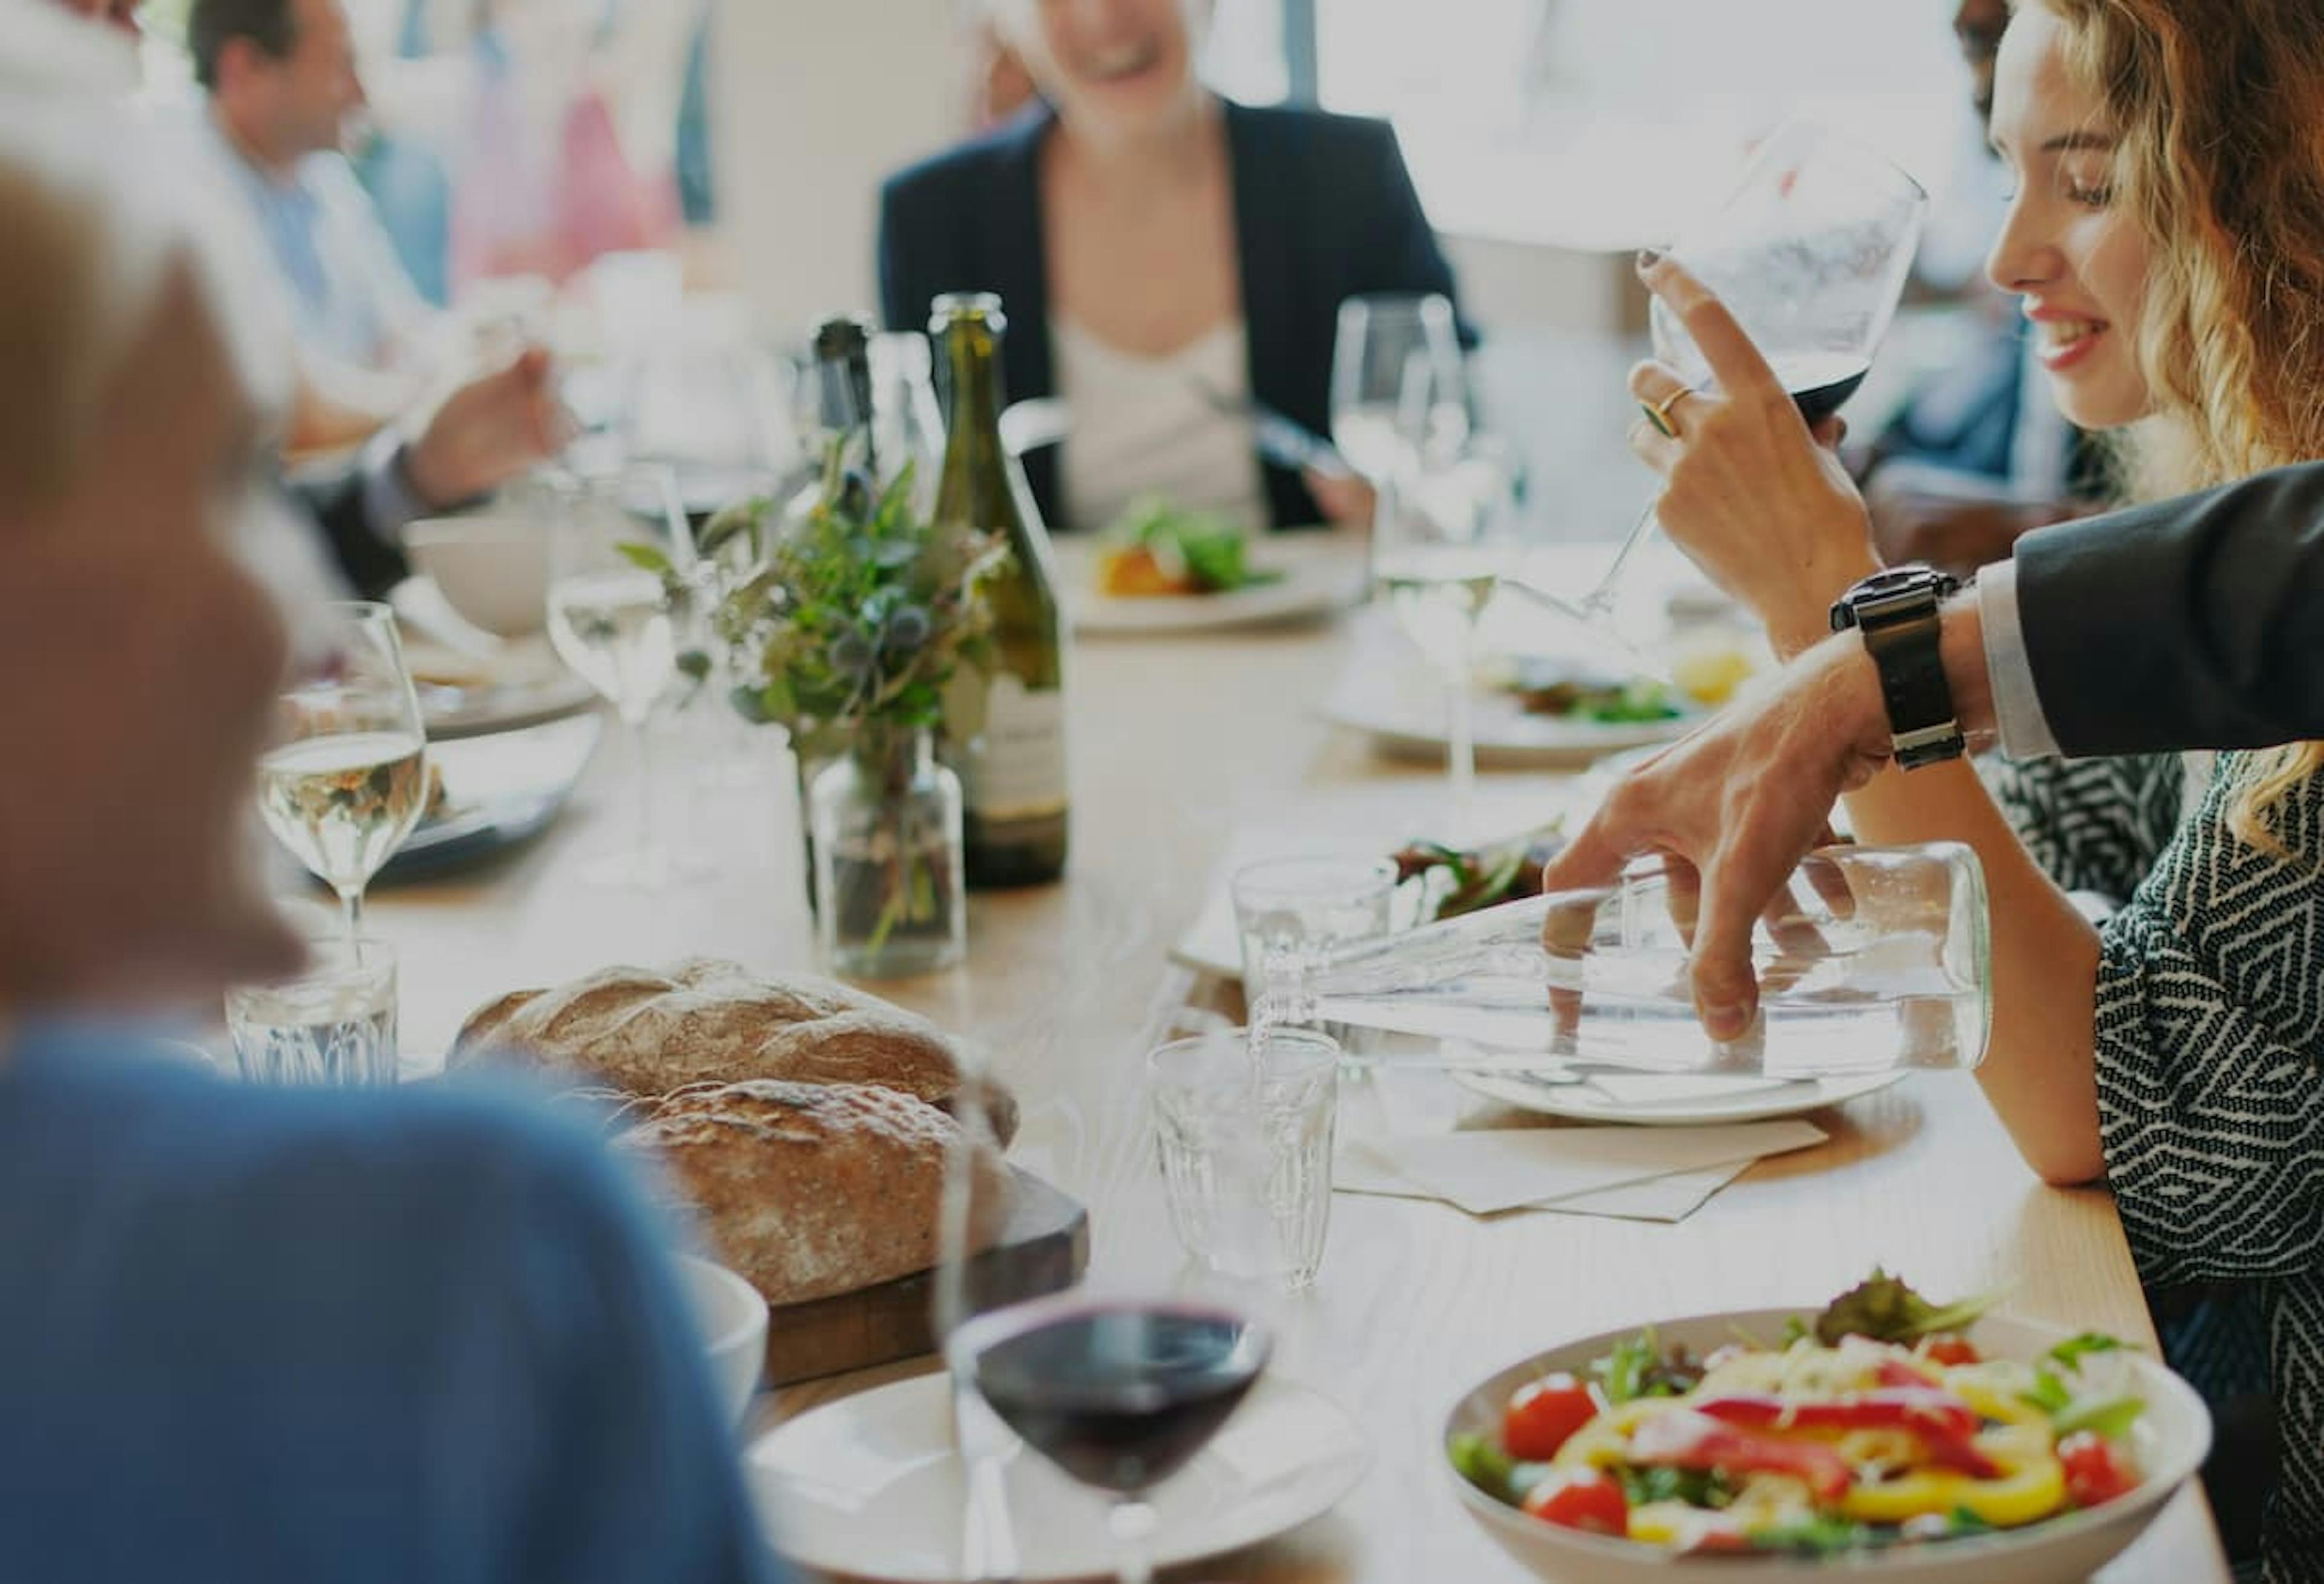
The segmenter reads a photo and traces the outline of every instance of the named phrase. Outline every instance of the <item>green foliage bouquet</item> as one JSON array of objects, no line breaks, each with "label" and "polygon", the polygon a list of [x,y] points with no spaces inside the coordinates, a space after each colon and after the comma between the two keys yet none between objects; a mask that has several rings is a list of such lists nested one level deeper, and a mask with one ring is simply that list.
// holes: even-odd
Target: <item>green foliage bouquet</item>
[{"label": "green foliage bouquet", "polygon": [[770,525],[772,502],[757,499],[719,514],[704,530],[700,549],[715,565],[731,569],[711,622],[730,666],[732,703],[747,719],[787,728],[799,769],[810,889],[826,956],[838,972],[879,974],[924,972],[958,959],[965,927],[960,889],[960,810],[958,787],[930,760],[936,732],[959,739],[981,730],[991,656],[991,613],[982,585],[1008,553],[1001,538],[925,520],[914,508],[909,469],[881,491],[835,446],[811,503]]},{"label": "green foliage bouquet", "polygon": [[728,509],[712,520],[703,534],[702,553],[727,563],[741,545],[751,568],[718,603],[713,626],[736,667],[732,703],[749,720],[784,725],[803,764],[846,751],[863,733],[933,730],[942,723],[954,734],[974,734],[990,658],[990,613],[980,588],[1007,549],[993,535],[924,521],[913,509],[908,467],[884,490],[872,486],[834,447],[812,509],[772,536],[767,530],[772,502],[761,498]]}]

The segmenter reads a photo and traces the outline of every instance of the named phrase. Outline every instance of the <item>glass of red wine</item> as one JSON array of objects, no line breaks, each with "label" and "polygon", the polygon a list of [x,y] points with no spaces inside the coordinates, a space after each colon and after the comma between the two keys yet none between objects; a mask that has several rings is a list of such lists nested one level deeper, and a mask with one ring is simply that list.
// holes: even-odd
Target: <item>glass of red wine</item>
[{"label": "glass of red wine", "polygon": [[[1763,140],[1728,198],[1669,251],[1721,299],[1781,378],[1811,426],[1832,415],[1857,391],[1895,314],[1923,228],[1929,200],[1918,182],[1890,161],[1810,122],[1790,121]],[[1577,598],[1513,578],[1503,582],[1572,617],[1634,658],[1637,648],[1613,622],[1628,567],[1658,525],[1652,507],[1640,517],[1597,585]],[[1655,355],[1695,389],[1715,389],[1711,370],[1677,318],[1657,297],[1650,306]]]},{"label": "glass of red wine", "polygon": [[[986,1584],[1018,1579],[1019,1562],[1001,1473],[1015,1438],[1073,1480],[1106,1498],[1115,1569],[1123,1584],[1148,1584],[1157,1523],[1153,1493],[1195,1459],[1257,1384],[1276,1345],[1263,1292],[1184,1267],[1172,1270],[1136,1263],[1142,1251],[1125,1243],[1102,1251],[1124,1257],[1127,1268],[1101,1257],[1084,1284],[1042,1296],[1023,1297],[1022,1268],[993,1243],[1025,1182],[1002,1165],[983,1084],[967,1082],[953,1105],[958,1130],[950,1155],[936,1291],[936,1323],[952,1377],[956,1452],[963,1470],[962,1578]],[[1250,1207],[1244,1232],[1255,1249],[1272,1229],[1260,1207]]]}]

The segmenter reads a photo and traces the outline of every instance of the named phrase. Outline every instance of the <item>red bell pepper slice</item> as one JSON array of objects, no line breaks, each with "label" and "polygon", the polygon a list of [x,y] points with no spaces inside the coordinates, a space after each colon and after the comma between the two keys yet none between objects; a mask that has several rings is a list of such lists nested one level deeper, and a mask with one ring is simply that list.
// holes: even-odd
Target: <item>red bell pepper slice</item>
[{"label": "red bell pepper slice", "polygon": [[1817,1442],[1791,1441],[1738,1427],[1692,1410],[1674,1410],[1646,1419],[1630,1434],[1628,1458],[1636,1464],[1740,1473],[1766,1472],[1800,1478],[1820,1503],[1835,1504],[1849,1487],[1852,1471],[1833,1449]]},{"label": "red bell pepper slice", "polygon": [[1695,1404],[1696,1410],[1713,1419],[1750,1429],[1847,1431],[1867,1429],[1901,1430],[1914,1434],[1923,1443],[1932,1462],[1980,1478],[1993,1478],[2001,1471],[1972,1441],[1982,1418],[1969,1404],[1933,1387],[1924,1385],[1880,1388],[1830,1401],[1797,1401],[1766,1394],[1730,1394]]}]

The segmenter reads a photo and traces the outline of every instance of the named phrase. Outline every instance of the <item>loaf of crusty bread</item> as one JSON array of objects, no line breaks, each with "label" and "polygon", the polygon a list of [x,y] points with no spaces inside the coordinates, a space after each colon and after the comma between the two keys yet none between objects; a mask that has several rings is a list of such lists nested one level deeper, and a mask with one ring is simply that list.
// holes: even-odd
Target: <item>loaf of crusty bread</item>
[{"label": "loaf of crusty bread", "polygon": [[[927,1103],[887,1087],[758,1080],[686,1089],[631,1109],[637,1121],[616,1137],[617,1147],[647,1153],[661,1163],[661,1178],[701,1216],[705,1237],[716,1257],[749,1279],[773,1305],[795,1303],[887,1282],[936,1265],[947,1149],[958,1139],[959,1124]],[[980,1180],[972,1239],[980,1249],[998,1237],[1006,1210],[1003,1172],[995,1152],[977,1156]]]},{"label": "loaf of crusty bread", "polygon": [[[452,1068],[486,1060],[540,1069],[563,1083],[607,1087],[633,1097],[657,1097],[696,1083],[770,1079],[817,1084],[875,1084],[949,1110],[961,1086],[962,1067],[951,1041],[935,1025],[890,1003],[833,981],[804,976],[761,980],[731,962],[696,957],[665,972],[630,967],[609,968],[556,988],[510,992],[471,1015],[447,1059]],[[1014,1100],[994,1084],[991,1104],[994,1129],[1004,1144],[1015,1133]]]}]

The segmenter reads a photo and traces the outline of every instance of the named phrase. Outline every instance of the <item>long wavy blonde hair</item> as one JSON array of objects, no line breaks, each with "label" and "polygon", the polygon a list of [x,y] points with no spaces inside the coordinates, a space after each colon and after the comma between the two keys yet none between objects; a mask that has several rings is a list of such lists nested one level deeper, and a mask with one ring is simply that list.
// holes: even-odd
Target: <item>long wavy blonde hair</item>
[{"label": "long wavy blonde hair", "polygon": [[[2102,104],[2117,140],[2111,179],[2116,199],[2143,228],[2150,253],[2137,353],[2159,411],[2131,441],[2134,487],[2142,496],[2188,493],[2292,463],[2324,459],[2324,4],[2317,0],[2036,0],[2064,22],[2064,63],[2070,77]],[[2251,757],[2229,822],[2243,841],[2284,854],[2271,810],[2290,789],[2324,768],[2324,743],[2305,742]]]}]

